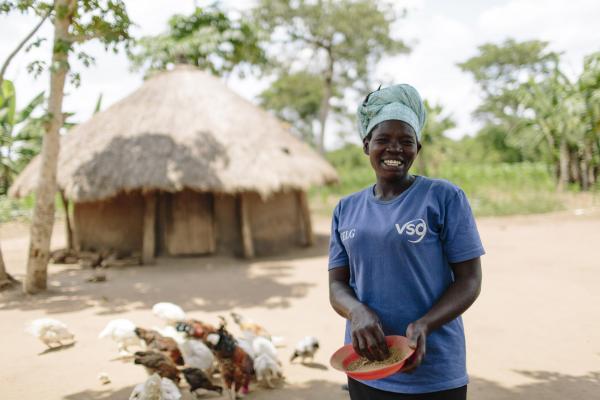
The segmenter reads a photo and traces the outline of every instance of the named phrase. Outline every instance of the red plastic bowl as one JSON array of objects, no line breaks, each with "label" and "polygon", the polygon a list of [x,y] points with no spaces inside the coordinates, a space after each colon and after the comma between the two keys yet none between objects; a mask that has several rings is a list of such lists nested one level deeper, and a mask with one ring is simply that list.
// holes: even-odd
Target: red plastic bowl
[{"label": "red plastic bowl", "polygon": [[352,378],[360,380],[372,380],[384,378],[399,371],[410,356],[414,353],[414,349],[410,348],[408,339],[403,336],[386,336],[386,342],[388,346],[400,349],[403,355],[400,360],[390,365],[375,367],[371,369],[351,372],[347,370],[347,366],[352,362],[360,357],[354,350],[351,344],[346,345],[337,350],[331,357],[330,361],[330,365],[334,368],[345,373]]}]

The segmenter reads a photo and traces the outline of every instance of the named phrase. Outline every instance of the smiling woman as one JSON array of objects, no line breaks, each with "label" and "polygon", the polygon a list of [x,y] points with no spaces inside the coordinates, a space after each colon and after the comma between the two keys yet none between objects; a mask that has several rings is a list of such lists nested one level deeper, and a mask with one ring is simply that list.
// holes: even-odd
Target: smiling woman
[{"label": "smiling woman", "polygon": [[352,343],[355,351],[367,359],[380,361],[390,356],[385,337],[389,335],[406,335],[415,351],[399,373],[378,380],[360,381],[348,378],[351,399],[465,399],[468,380],[465,364],[465,340],[461,315],[475,300],[480,292],[481,274],[480,257],[484,252],[470,207],[463,191],[450,182],[412,175],[409,171],[421,148],[420,135],[425,123],[425,109],[419,93],[410,85],[396,85],[370,93],[359,107],[358,114],[363,149],[376,175],[376,184],[342,199],[333,214],[329,261],[330,301],[334,309],[347,320],[345,344]]}]

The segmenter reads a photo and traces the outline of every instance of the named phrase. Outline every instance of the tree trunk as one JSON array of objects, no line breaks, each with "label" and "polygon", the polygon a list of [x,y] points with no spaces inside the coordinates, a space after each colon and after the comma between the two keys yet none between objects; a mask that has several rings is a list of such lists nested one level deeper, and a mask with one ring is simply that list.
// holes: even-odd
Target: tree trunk
[{"label": "tree trunk", "polygon": [[330,47],[326,49],[328,56],[328,64],[327,69],[325,72],[325,83],[323,96],[321,105],[320,110],[320,114],[319,118],[320,128],[319,144],[318,149],[321,154],[325,154],[325,135],[326,123],[330,107],[329,101],[332,96],[333,88],[333,72],[334,67],[333,60]]},{"label": "tree trunk", "polygon": [[567,187],[569,178],[569,153],[567,144],[565,139],[563,137],[560,142],[559,149],[559,161],[558,190],[563,190]]},{"label": "tree trunk", "polygon": [[51,67],[50,72],[50,91],[48,105],[49,120],[43,140],[41,155],[40,173],[36,190],[35,205],[31,224],[29,254],[26,277],[23,288],[26,293],[35,293],[46,289],[47,283],[47,271],[50,249],[50,243],[54,220],[55,208],[54,204],[57,187],[56,180],[56,174],[59,151],[59,130],[63,124],[62,104],[63,100],[65,79],[68,71],[68,55],[70,47],[69,28],[71,20],[77,4],[77,0],[56,0],[54,4],[55,12],[54,28],[55,32]]},{"label": "tree trunk", "polygon": [[14,278],[9,274],[8,274],[6,270],[2,252],[0,247],[0,290],[6,289],[6,288],[10,287],[17,282],[15,278]]}]

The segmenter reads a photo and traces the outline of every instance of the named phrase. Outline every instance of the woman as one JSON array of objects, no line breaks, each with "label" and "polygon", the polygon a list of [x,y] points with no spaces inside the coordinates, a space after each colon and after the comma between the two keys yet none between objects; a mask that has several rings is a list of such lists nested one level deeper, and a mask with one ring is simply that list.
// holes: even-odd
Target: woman
[{"label": "woman", "polygon": [[361,137],[364,150],[376,175],[375,185],[342,199],[334,210],[329,257],[329,283],[331,304],[338,314],[347,319],[345,343],[351,343],[359,354],[373,360],[383,360],[388,354],[384,335],[406,335],[415,351],[400,372],[383,379],[361,382],[349,379],[348,383],[351,399],[466,399],[468,378],[465,364],[465,341],[461,314],[477,299],[481,285],[480,257],[484,252],[470,207],[463,191],[449,182],[410,174],[409,170],[421,148],[420,137],[425,122],[426,112],[420,96],[412,86],[402,84],[382,89],[369,94],[358,110]]}]

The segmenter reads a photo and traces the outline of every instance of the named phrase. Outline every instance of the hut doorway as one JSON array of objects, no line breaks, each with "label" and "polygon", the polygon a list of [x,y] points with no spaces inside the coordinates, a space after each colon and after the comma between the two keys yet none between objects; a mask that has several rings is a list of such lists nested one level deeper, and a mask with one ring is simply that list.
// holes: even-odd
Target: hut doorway
[{"label": "hut doorway", "polygon": [[216,242],[214,210],[214,196],[210,193],[203,193],[185,189],[181,192],[171,193],[161,193],[158,198],[159,202],[158,207],[159,216],[158,221],[159,252],[162,254],[178,256],[210,254],[216,251]]}]

